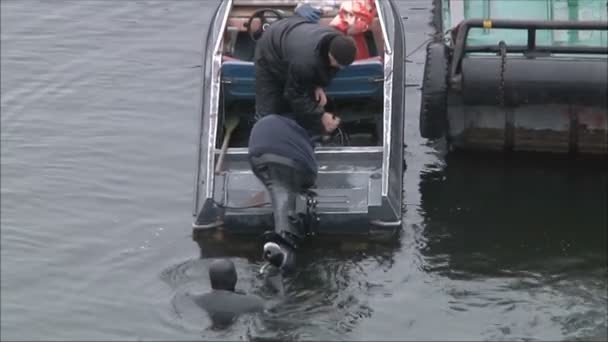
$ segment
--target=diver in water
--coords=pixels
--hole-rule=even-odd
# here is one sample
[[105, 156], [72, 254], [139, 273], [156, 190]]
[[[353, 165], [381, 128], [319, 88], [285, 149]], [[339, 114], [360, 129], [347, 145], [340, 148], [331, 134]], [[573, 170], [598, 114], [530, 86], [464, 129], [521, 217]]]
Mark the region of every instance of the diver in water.
[[268, 114], [255, 123], [250, 134], [248, 147], [250, 164], [255, 175], [263, 183], [270, 195], [273, 210], [274, 224], [274, 231], [265, 233], [264, 238], [263, 257], [270, 264], [284, 271], [292, 271], [295, 265], [295, 252], [299, 244], [306, 234], [302, 225], [296, 216], [295, 210], [297, 196], [308, 191], [316, 182], [318, 168], [314, 153], [314, 145], [308, 132], [292, 119], [285, 116], [274, 114]]
[[208, 313], [212, 321], [215, 326], [226, 326], [230, 324], [241, 314], [247, 313], [260, 312], [264, 310], [264, 302], [261, 298], [254, 295], [249, 295], [235, 292], [235, 288], [237, 281], [237, 275], [235, 267], [232, 261], [222, 259], [213, 261], [209, 267], [209, 275], [212, 291], [194, 298], [194, 302]]

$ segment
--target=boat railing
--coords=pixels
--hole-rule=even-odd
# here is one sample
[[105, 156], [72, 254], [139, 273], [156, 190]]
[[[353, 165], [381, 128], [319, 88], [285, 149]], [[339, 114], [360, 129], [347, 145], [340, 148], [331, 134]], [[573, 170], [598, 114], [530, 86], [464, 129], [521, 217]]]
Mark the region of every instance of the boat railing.
[[492, 45], [485, 45], [467, 46], [467, 40], [470, 30], [474, 28], [493, 29], [516, 29], [527, 30], [527, 44], [524, 46], [520, 45], [507, 47], [509, 52], [547, 52], [581, 54], [608, 54], [608, 47], [576, 46], [537, 46], [536, 37], [537, 30], [590, 30], [594, 31], [603, 30], [608, 30], [608, 21], [576, 21], [554, 20], [525, 20], [503, 19], [468, 19], [461, 22], [457, 27], [458, 32], [454, 47], [454, 54], [451, 72], [452, 76], [456, 75], [461, 65], [461, 61], [465, 53], [476, 52], [499, 52], [500, 48], [498, 44]]
[[[221, 63], [221, 53], [220, 48], [223, 35], [232, 6], [233, 0], [228, 0], [220, 3], [212, 20], [204, 45], [208, 48], [213, 44], [213, 50], [204, 52], [201, 69], [202, 83], [200, 107], [200, 131], [199, 136], [197, 170], [195, 178], [195, 187], [194, 196], [193, 215], [197, 215], [200, 209], [201, 191], [201, 186], [205, 187], [203, 193], [207, 198], [212, 194], [213, 188], [214, 174], [206, 171], [214, 161], [215, 156], [213, 152], [215, 145], [219, 99], [219, 89], [220, 79], [219, 70]], [[220, 22], [217, 14], [223, 9], [223, 15]], [[209, 120], [205, 123], [205, 113], [209, 113]], [[217, 26], [218, 21], [222, 24]]]
[[380, 0], [375, 0], [375, 6], [378, 12], [378, 18], [380, 22], [381, 29], [384, 42], [384, 47], [385, 53], [391, 55], [392, 53], [392, 48], [390, 40], [388, 34], [386, 25], [387, 25], [385, 17], [386, 14], [380, 2]]

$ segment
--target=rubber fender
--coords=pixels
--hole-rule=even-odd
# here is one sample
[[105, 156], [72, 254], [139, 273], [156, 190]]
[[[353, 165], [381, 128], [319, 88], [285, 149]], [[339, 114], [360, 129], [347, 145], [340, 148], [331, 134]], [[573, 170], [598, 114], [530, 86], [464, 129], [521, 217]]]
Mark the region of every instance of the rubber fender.
[[444, 136], [447, 129], [447, 100], [448, 78], [448, 48], [443, 42], [432, 42], [427, 45], [427, 50], [421, 96], [421, 100], [419, 124], [420, 133], [423, 138], [432, 139], [438, 139]]
[[[497, 56], [478, 56], [463, 58], [462, 63], [462, 92], [464, 105], [500, 106], [500, 97], [504, 96], [504, 104], [511, 107], [530, 105], [564, 104], [607, 107], [608, 82], [608, 64], [605, 58], [576, 58], [572, 57], [566, 58], [555, 57], [545, 58], [530, 58], [515, 56], [508, 56], [505, 60], [504, 72], [501, 77], [501, 58]], [[504, 89], [501, 89], [501, 78], [504, 79]]]

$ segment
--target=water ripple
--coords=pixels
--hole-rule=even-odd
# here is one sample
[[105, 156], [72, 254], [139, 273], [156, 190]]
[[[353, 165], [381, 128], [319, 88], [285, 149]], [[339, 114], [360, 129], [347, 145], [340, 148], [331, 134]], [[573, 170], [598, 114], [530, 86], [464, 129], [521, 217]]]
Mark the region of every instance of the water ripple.
[[[606, 340], [607, 316], [606, 217], [608, 177], [602, 168], [544, 161], [508, 163], [498, 158], [455, 158], [445, 155], [445, 143], [422, 140], [418, 130], [420, 87], [406, 87], [406, 151], [404, 226], [398, 245], [352, 253], [325, 246], [302, 252], [302, 270], [286, 280], [283, 294], [266, 293], [257, 274], [261, 260], [234, 258], [239, 276], [238, 290], [262, 295], [272, 308], [263, 315], [245, 316], [226, 330], [212, 330], [204, 313], [189, 300], [188, 294], [209, 291], [208, 259], [198, 259], [200, 251], [190, 237], [192, 186], [197, 137], [202, 41], [217, 1], [184, 0], [176, 1], [80, 1], [4, 0], [0, 2], [0, 86], [1, 230], [1, 339], [114, 340], [236, 340], [269, 341], [330, 340]], [[432, 0], [411, 0], [397, 2], [405, 21], [408, 51], [421, 44], [431, 33]], [[407, 83], [421, 84], [424, 48], [408, 57]]]

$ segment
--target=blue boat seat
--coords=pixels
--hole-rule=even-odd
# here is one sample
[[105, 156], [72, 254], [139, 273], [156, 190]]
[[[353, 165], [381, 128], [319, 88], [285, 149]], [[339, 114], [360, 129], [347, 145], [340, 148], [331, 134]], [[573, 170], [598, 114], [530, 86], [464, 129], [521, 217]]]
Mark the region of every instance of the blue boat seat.
[[[327, 95], [335, 99], [366, 98], [382, 100], [383, 96], [383, 63], [379, 57], [374, 57], [357, 61], [339, 71], [336, 76], [325, 90]], [[229, 58], [225, 58], [222, 64], [222, 80], [225, 97], [227, 101], [236, 100], [255, 100], [255, 79], [254, 66], [253, 62], [240, 60]]]

